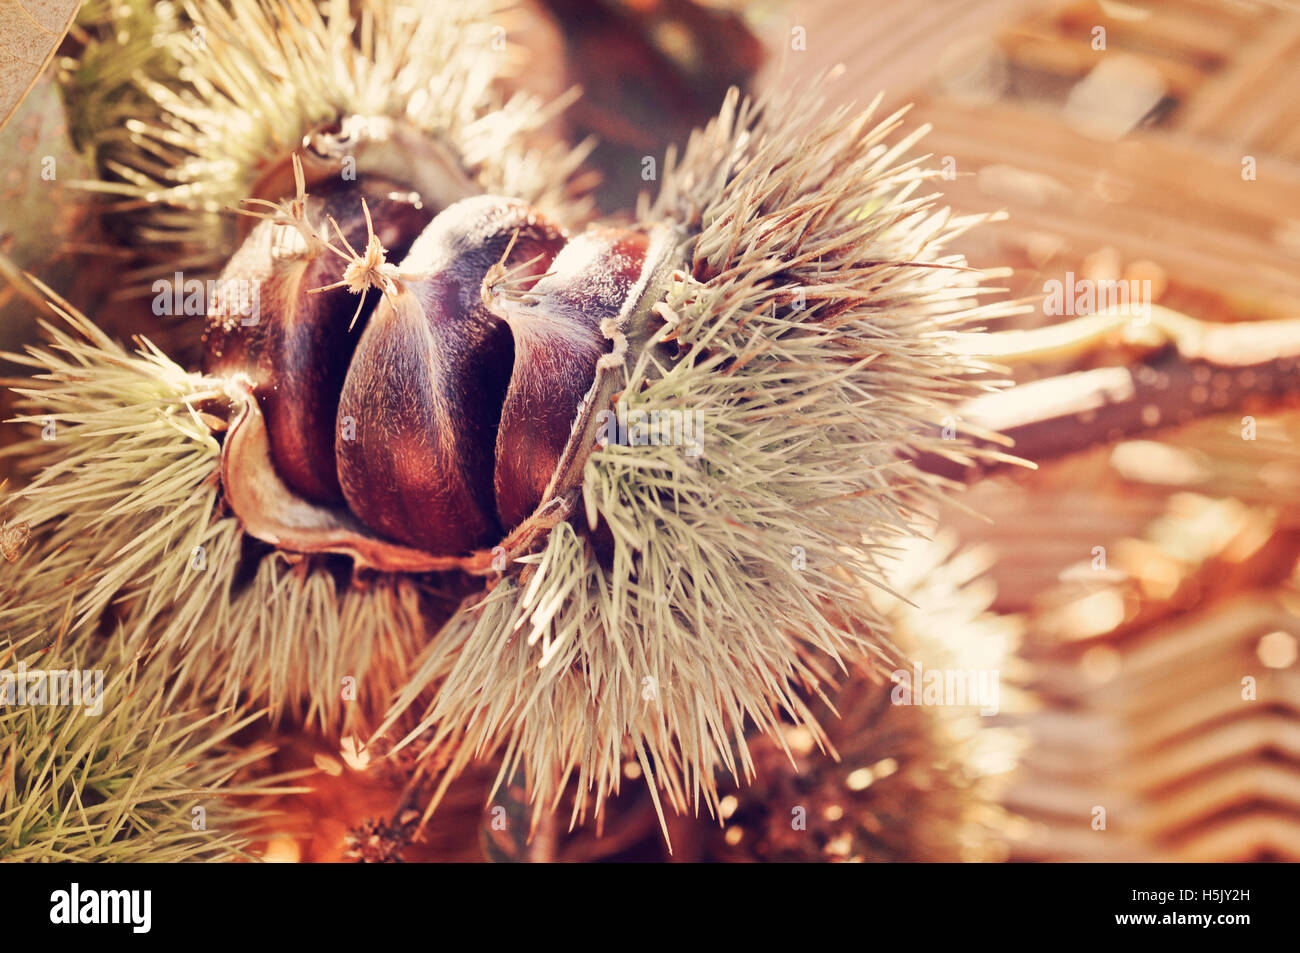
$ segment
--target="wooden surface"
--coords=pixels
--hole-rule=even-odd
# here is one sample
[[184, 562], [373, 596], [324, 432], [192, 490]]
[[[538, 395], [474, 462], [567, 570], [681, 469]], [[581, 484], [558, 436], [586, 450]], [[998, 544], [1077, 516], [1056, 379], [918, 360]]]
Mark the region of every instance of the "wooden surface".
[[[940, 524], [992, 549], [998, 610], [1023, 616], [1027, 633], [1021, 653], [1039, 709], [1016, 722], [1031, 741], [1005, 803], [1023, 819], [1010, 852], [1018, 859], [1300, 860], [1300, 666], [1286, 652], [1300, 637], [1300, 414], [1268, 405], [1252, 415], [1252, 440], [1240, 410], [1075, 454], [1033, 473], [995, 477], [973, 487]], [[834, 99], [866, 102], [883, 86], [886, 108], [914, 101], [910, 122], [934, 125], [922, 145], [957, 175], [936, 184], [962, 213], [1006, 209], [1007, 220], [973, 231], [963, 249], [976, 265], [1012, 265], [1007, 296], [1039, 300], [1049, 279], [1154, 277], [1155, 301], [1205, 320], [1231, 322], [1300, 317], [1300, 4], [1174, 0], [1117, 3], [992, 0], [923, 3], [886, 1], [872, 4], [790, 3], [755, 26], [773, 47], [785, 49], [793, 24], [806, 29], [807, 51], [789, 53], [763, 77], [769, 85], [845, 62], [845, 77], [827, 89]], [[1022, 380], [1133, 359], [1119, 348], [1016, 370]], [[1039, 310], [1017, 320], [1032, 327], [1060, 320]], [[1096, 27], [1105, 28], [1106, 49], [1093, 48]], [[1254, 700], [1243, 697], [1243, 678], [1254, 678]], [[1094, 829], [1098, 807], [1105, 810], [1105, 830]]]

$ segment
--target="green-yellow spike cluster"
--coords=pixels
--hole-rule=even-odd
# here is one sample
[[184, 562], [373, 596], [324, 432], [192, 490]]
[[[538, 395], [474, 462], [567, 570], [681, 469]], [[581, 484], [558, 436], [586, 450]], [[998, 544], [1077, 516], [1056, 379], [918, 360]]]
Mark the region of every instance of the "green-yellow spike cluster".
[[[116, 19], [102, 13], [110, 29], [92, 44], [82, 69], [69, 73], [69, 97], [83, 146], [98, 148], [106, 178], [89, 186], [149, 210], [138, 230], [139, 241], [168, 250], [170, 265], [196, 272], [218, 269], [233, 250], [234, 218], [228, 211], [250, 196], [267, 167], [286, 159], [310, 131], [350, 115], [385, 117], [403, 122], [452, 148], [464, 172], [486, 192], [518, 196], [540, 206], [576, 215], [586, 209], [566, 186], [588, 150], [540, 144], [532, 135], [553, 119], [565, 102], [544, 103], [528, 93], [503, 94], [499, 80], [521, 67], [498, 49], [500, 37], [512, 21], [509, 6], [490, 0], [458, 0], [438, 5], [437, 15], [404, 0], [285, 2], [274, 0], [193, 0], [167, 8], [167, 18], [152, 9], [123, 8]], [[130, 104], [130, 114], [96, 100], [96, 90], [105, 82], [122, 86], [117, 100]], [[121, 74], [130, 65], [130, 82]]]
[[294, 789], [275, 786], [271, 777], [246, 785], [238, 777], [268, 754], [264, 747], [238, 748], [230, 737], [254, 719], [245, 713], [219, 710], [203, 715], [172, 709], [143, 674], [142, 667], [117, 641], [103, 653], [41, 649], [30, 639], [7, 647], [0, 661], [0, 861], [165, 862], [246, 859], [247, 827], [256, 814], [232, 804], [231, 797], [286, 793]]
[[918, 513], [942, 488], [907, 462], [914, 451], [962, 454], [962, 448], [920, 435], [948, 414], [978, 368], [947, 351], [946, 335], [981, 311], [973, 302], [980, 276], [940, 248], [974, 220], [952, 218], [919, 193], [927, 178], [903, 148], [883, 145], [897, 121], [835, 115], [817, 124], [807, 100], [755, 110], [731, 99], [716, 122], [692, 142], [649, 215], [678, 224], [687, 243], [682, 265], [658, 309], [678, 354], [651, 348], [627, 361], [626, 413], [692, 412], [701, 447], [607, 445], [588, 461], [583, 490], [586, 510], [614, 537], [612, 567], [602, 567], [570, 527], [560, 527], [524, 571], [454, 617], [431, 645], [398, 709], [432, 686], [436, 691], [418, 727], [463, 739], [463, 758], [501, 745], [507, 754], [503, 778], [522, 764], [542, 805], [576, 778], [576, 814], [618, 787], [623, 757], [633, 755], [678, 808], [715, 800], [715, 772], [749, 773], [745, 727], [773, 732], [784, 718], [821, 733], [804, 699], [847, 661], [897, 658], [864, 589], [880, 581], [879, 558], [918, 532]]

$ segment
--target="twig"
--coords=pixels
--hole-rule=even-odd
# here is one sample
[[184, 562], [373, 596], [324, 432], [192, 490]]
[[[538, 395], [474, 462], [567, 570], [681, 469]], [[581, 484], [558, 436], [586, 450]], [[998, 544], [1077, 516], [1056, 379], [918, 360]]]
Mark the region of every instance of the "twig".
[[[1274, 408], [1289, 398], [1300, 396], [1300, 357], [1289, 355], [1257, 363], [1230, 365], [1198, 359], [1189, 360], [1171, 347], [1155, 358], [1129, 367], [1110, 367], [1067, 374], [1021, 385], [1007, 391], [974, 399], [959, 409], [955, 426], [945, 436], [978, 430], [995, 430], [1014, 441], [1013, 454], [1035, 463], [1171, 425], [1182, 424], [1202, 415]], [[970, 483], [1009, 464], [1001, 459], [968, 467], [959, 462], [934, 453], [920, 456], [916, 462], [925, 471]], [[1006, 452], [1006, 446], [975, 436], [970, 439], [977, 446]]]

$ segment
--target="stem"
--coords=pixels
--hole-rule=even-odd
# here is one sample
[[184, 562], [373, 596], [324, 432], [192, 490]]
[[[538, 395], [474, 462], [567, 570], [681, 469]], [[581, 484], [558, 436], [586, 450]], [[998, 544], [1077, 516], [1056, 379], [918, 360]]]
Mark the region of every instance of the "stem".
[[523, 770], [519, 769], [509, 782], [501, 785], [493, 799], [480, 830], [480, 839], [485, 855], [489, 861], [500, 863], [551, 863], [557, 859], [560, 836], [557, 820], [553, 811], [541, 811], [538, 817], [529, 801]]
[[1015, 455], [1032, 464], [1209, 414], [1271, 409], [1300, 392], [1300, 320], [1274, 320], [1229, 324], [1201, 321], [1160, 306], [1126, 305], [1039, 329], [958, 335], [956, 344], [961, 351], [1006, 364], [1079, 354], [1109, 340], [1156, 350], [1138, 364], [1081, 371], [1035, 381], [974, 399], [962, 405], [949, 425], [930, 434], [955, 440], [959, 433], [978, 448], [999, 451], [996, 457], [970, 464], [955, 447], [955, 459], [940, 451], [921, 453], [915, 462], [927, 472], [969, 482], [1018, 462], [1007, 453], [1008, 443], [991, 439], [996, 433], [1011, 440]]

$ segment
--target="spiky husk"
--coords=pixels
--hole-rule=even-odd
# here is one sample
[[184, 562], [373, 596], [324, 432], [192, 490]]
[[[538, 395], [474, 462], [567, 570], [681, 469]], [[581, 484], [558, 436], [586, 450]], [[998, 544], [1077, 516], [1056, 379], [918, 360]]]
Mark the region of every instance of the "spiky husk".
[[[187, 373], [150, 346], [131, 356], [75, 315], [72, 334], [52, 329], [61, 352], [37, 351], [27, 360], [51, 378], [26, 388], [34, 423], [51, 414], [61, 436], [28, 447], [44, 469], [17, 502], [37, 538], [1, 619], [21, 627], [48, 626], [69, 605], [81, 632], [112, 608], [135, 646], [152, 645], [176, 676], [172, 691], [254, 700], [312, 715], [326, 728], [359, 724], [378, 698], [395, 700], [379, 733], [432, 738], [429, 750], [457, 749], [448, 778], [474, 757], [502, 753], [501, 778], [524, 770], [539, 814], [574, 786], [574, 818], [583, 817], [619, 787], [623, 758], [631, 754], [676, 809], [716, 808], [719, 771], [741, 778], [754, 770], [746, 738], [794, 724], [824, 743], [814, 701], [850, 662], [889, 665], [899, 657], [865, 591], [882, 580], [881, 556], [926, 529], [920, 513], [945, 487], [907, 459], [922, 451], [964, 458], [963, 445], [924, 435], [976, 389], [977, 364], [949, 349], [950, 331], [993, 313], [976, 304], [982, 275], [941, 248], [978, 219], [952, 217], [923, 192], [929, 175], [908, 153], [919, 133], [887, 146], [899, 117], [871, 125], [870, 112], [814, 120], [817, 103], [807, 97], [757, 106], [730, 98], [718, 120], [693, 139], [647, 215], [680, 228], [683, 262], [657, 306], [665, 341], [627, 359], [622, 397], [630, 412], [692, 412], [704, 442], [699, 457], [680, 446], [606, 445], [586, 464], [581, 511], [485, 592], [471, 594], [440, 630], [436, 604], [465, 594], [452, 579], [434, 576], [350, 578], [331, 559], [291, 557], [242, 538], [236, 518], [220, 512], [216, 442], [200, 405], [222, 399], [223, 383]], [[608, 559], [595, 558], [583, 522], [608, 534]], [[339, 682], [355, 676], [364, 704], [340, 702]], [[205, 570], [193, 569], [195, 546], [205, 546]]]
[[136, 154], [127, 122], [156, 114], [157, 107], [142, 87], [150, 83], [174, 83], [179, 69], [170, 46], [162, 39], [188, 29], [176, 5], [145, 0], [88, 0], [78, 13], [73, 34], [77, 47], [74, 55], [60, 61], [60, 84], [63, 88], [68, 124], [74, 142], [99, 164], [117, 162]]
[[868, 112], [813, 121], [817, 103], [807, 97], [755, 107], [731, 97], [718, 120], [692, 141], [679, 166], [672, 162], [659, 201], [647, 214], [679, 225], [687, 242], [684, 263], [658, 309], [680, 354], [669, 360], [652, 348], [629, 362], [622, 397], [631, 412], [693, 411], [703, 423], [704, 451], [697, 459], [678, 446], [607, 446], [589, 458], [583, 490], [588, 522], [606, 526], [614, 542], [611, 566], [604, 569], [571, 526], [559, 526], [525, 570], [455, 616], [432, 643], [396, 711], [436, 689], [417, 730], [436, 729], [435, 744], [454, 738], [463, 759], [502, 747], [502, 779], [523, 767], [541, 811], [575, 781], [575, 819], [619, 786], [621, 758], [630, 753], [679, 810], [716, 803], [716, 772], [751, 773], [745, 727], [774, 734], [786, 718], [824, 739], [807, 702], [847, 660], [898, 658], [863, 590], [881, 579], [880, 556], [920, 531], [919, 511], [944, 488], [906, 460], [920, 450], [962, 457], [959, 445], [919, 435], [947, 415], [981, 369], [954, 356], [945, 344], [948, 331], [984, 314], [973, 298], [983, 276], [940, 248], [977, 219], [952, 217], [919, 192], [928, 177], [907, 154], [919, 133], [886, 147], [898, 116], [872, 126]]
[[[160, 23], [158, 31], [121, 28], [121, 60], [140, 63], [132, 73], [131, 113], [117, 122], [82, 122], [84, 144], [100, 150], [111, 179], [90, 184], [99, 191], [123, 197], [126, 210], [143, 205], [148, 213], [138, 229], [138, 240], [166, 253], [166, 270], [215, 271], [230, 255], [235, 231], [230, 210], [248, 197], [268, 165], [286, 159], [310, 130], [350, 114], [400, 119], [453, 151], [465, 173], [487, 192], [513, 195], [573, 220], [587, 208], [569, 189], [570, 178], [588, 150], [541, 142], [533, 134], [553, 119], [565, 102], [545, 103], [526, 93], [503, 95], [499, 82], [522, 65], [493, 44], [513, 21], [508, 5], [492, 0], [459, 0], [439, 4], [436, 16], [401, 0], [337, 0], [281, 2], [274, 0], [191, 0], [183, 5], [185, 17]], [[92, 97], [101, 72], [91, 69], [69, 91], [74, 107], [84, 83]], [[109, 38], [93, 46], [94, 63], [112, 59]]]
[[346, 571], [324, 561], [307, 563], [246, 540], [237, 519], [222, 509], [218, 475], [220, 446], [200, 408], [223, 397], [222, 382], [186, 371], [145, 341], [132, 354], [74, 311], [59, 309], [70, 327], [44, 325], [52, 346], [9, 357], [39, 370], [38, 379], [16, 389], [33, 414], [18, 419], [42, 430], [35, 438], [9, 449], [38, 474], [14, 498], [15, 521], [27, 524], [37, 542], [20, 552], [7, 570], [0, 619], [4, 631], [53, 639], [67, 615], [67, 639], [74, 644], [88, 640], [106, 617], [121, 625], [127, 644], [151, 657], [150, 673], [170, 702], [202, 699], [226, 707], [241, 701], [267, 705], [275, 718], [287, 712], [332, 731], [374, 724], [365, 717], [382, 711], [439, 618], [438, 596], [424, 597], [425, 580], [397, 577], [351, 580]]
[[[293, 791], [268, 777], [249, 784], [240, 780], [244, 771], [270, 754], [267, 746], [237, 747], [230, 737], [253, 719], [237, 712], [214, 712], [201, 716], [173, 709], [142, 675], [142, 666], [117, 638], [102, 652], [37, 649], [30, 639], [8, 646], [0, 665], [14, 680], [14, 696], [0, 706], [0, 861], [161, 862], [229, 860], [248, 856], [246, 829], [257, 814], [231, 800]], [[102, 673], [102, 692], [96, 704], [78, 704], [76, 692], [51, 692], [48, 672], [94, 671]], [[16, 679], [37, 670], [46, 673], [46, 694], [37, 699], [17, 696]], [[80, 701], [92, 702], [89, 692]]]
[[[786, 728], [782, 742], [761, 738], [753, 744], [758, 768], [753, 785], [733, 788], [724, 799], [725, 822], [713, 833], [705, 856], [718, 861], [944, 862], [1001, 859], [1011, 821], [997, 803], [1002, 781], [1017, 760], [1020, 743], [1005, 721], [986, 718], [973, 698], [965, 704], [908, 705], [893, 683], [858, 672], [817, 713], [825, 721], [835, 757], [817, 749], [806, 729]], [[994, 591], [986, 576], [988, 556], [973, 549], [957, 553], [952, 537], [934, 542], [914, 541], [890, 570], [889, 582], [906, 600], [880, 593], [874, 598], [900, 647], [931, 672], [992, 672], [999, 677], [998, 710], [1004, 714], [1019, 709], [1010, 657], [1020, 634], [1020, 620], [989, 611]]]

